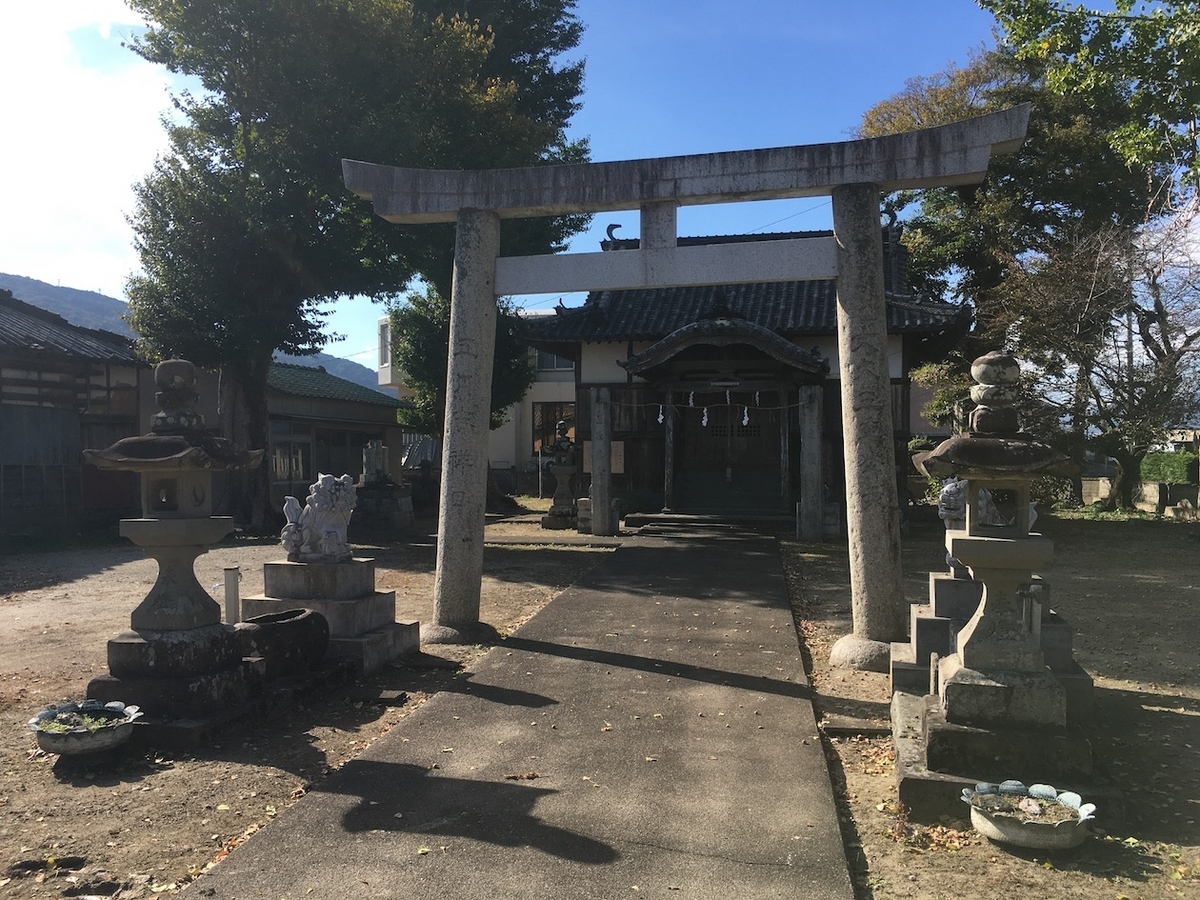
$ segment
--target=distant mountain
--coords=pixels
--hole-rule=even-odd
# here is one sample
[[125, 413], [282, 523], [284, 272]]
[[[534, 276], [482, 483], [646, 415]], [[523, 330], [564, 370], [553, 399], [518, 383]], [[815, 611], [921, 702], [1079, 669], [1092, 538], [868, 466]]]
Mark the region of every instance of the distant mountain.
[[[123, 317], [127, 308], [125, 302], [96, 292], [58, 286], [23, 276], [0, 273], [0, 289], [8, 290], [18, 299], [56, 314], [73, 324], [88, 328], [104, 330], [129, 337], [135, 336]], [[322, 367], [331, 374], [357, 384], [394, 396], [393, 392], [380, 389], [375, 371], [352, 361], [320, 353], [309, 356], [294, 356], [278, 353], [275, 357], [283, 362], [312, 367]]]
[[276, 352], [275, 357], [279, 361], [303, 366], [324, 368], [328, 373], [359, 385], [371, 388], [393, 397], [397, 396], [393, 390], [380, 388], [376, 371], [355, 362], [323, 353], [307, 356], [295, 356]]
[[21, 276], [0, 273], [0, 288], [11, 292], [15, 298], [58, 315], [73, 324], [88, 328], [104, 330], [132, 338], [133, 332], [122, 318], [126, 310], [126, 303], [96, 292], [56, 286], [45, 282]]

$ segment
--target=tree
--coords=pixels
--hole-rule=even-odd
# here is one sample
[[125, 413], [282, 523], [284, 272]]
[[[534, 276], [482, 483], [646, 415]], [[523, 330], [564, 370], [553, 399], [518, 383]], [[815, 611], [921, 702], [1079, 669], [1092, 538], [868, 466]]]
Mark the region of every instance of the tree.
[[1045, 67], [1048, 89], [1062, 96], [1095, 97], [1119, 91], [1125, 98], [1127, 119], [1107, 136], [1109, 143], [1131, 162], [1143, 165], [1170, 163], [1196, 180], [1200, 158], [1196, 116], [1200, 107], [1200, 7], [1192, 0], [1161, 0], [1152, 4], [1135, 0], [1115, 0], [1111, 11], [1094, 11], [1080, 5], [1070, 6], [1057, 0], [979, 0], [980, 6], [994, 14], [1004, 32], [1006, 42], [1022, 59], [1036, 60]]
[[[130, 278], [127, 288], [131, 324], [141, 335], [142, 349], [153, 358], [185, 356], [201, 366], [221, 369], [220, 409], [223, 433], [243, 447], [266, 446], [266, 380], [274, 349], [300, 353], [324, 343], [318, 296], [310, 270], [297, 262], [294, 238], [275, 213], [286, 205], [288, 197], [257, 192], [257, 184], [243, 185], [238, 171], [217, 167], [181, 140], [173, 154], [158, 161], [153, 172], [135, 188], [138, 210], [131, 221], [144, 272]], [[237, 511], [239, 519], [262, 525], [262, 509], [257, 516], [243, 505]], [[264, 492], [269, 484], [260, 472], [257, 486]]]
[[[411, 292], [390, 313], [393, 365], [405, 373], [405, 382], [414, 390], [413, 409], [400, 410], [400, 420], [423, 434], [442, 435], [444, 424], [450, 325], [450, 302], [432, 286], [427, 286], [424, 292]], [[504, 411], [522, 398], [534, 381], [536, 370], [530, 359], [530, 348], [519, 339], [520, 314], [509, 302], [500, 299], [498, 310], [491, 387], [491, 429], [504, 425]]]
[[[1190, 342], [1177, 343], [1182, 306], [1149, 315], [1147, 268], [1137, 263], [1155, 242], [1147, 224], [1171, 216], [1172, 178], [1169, 166], [1131, 163], [1107, 138], [1128, 123], [1128, 88], [1113, 80], [1087, 97], [1054, 93], [1048, 86], [1043, 62], [1004, 51], [974, 57], [971, 66], [915, 82], [868, 113], [863, 124], [874, 129], [906, 117], [929, 123], [961, 117], [969, 102], [981, 104], [977, 111], [1033, 100], [1029, 138], [1017, 154], [994, 162], [984, 185], [970, 192], [942, 189], [893, 198], [896, 207], [909, 213], [903, 238], [914, 258], [915, 277], [928, 290], [946, 290], [975, 308], [976, 324], [951, 365], [931, 367], [914, 375], [942, 387], [934, 406], [944, 419], [961, 403], [965, 368], [977, 354], [994, 346], [1005, 346], [1031, 363], [1029, 391], [1039, 402], [1026, 404], [1025, 426], [1081, 462], [1088, 448], [1108, 453], [1122, 466], [1112, 499], [1127, 503], [1148, 443], [1167, 424], [1162, 414], [1184, 408], [1178, 375]], [[1147, 347], [1162, 347], [1164, 333], [1171, 348], [1153, 354], [1148, 350], [1114, 356], [1112, 343], [1126, 319], [1148, 316]]]
[[[525, 165], [586, 158], [586, 143], [565, 140], [565, 129], [582, 86], [582, 62], [557, 66], [557, 55], [577, 44], [581, 28], [571, 12], [575, 0], [532, 0], [498, 5], [494, 22], [467, 17], [462, 0], [422, 0], [418, 8], [404, 0], [129, 0], [151, 26], [130, 46], [144, 58], [198, 79], [203, 93], [175, 98], [181, 123], [168, 125], [172, 148], [138, 188], [133, 223], [143, 271], [130, 280], [131, 320], [150, 355], [180, 354], [222, 368], [224, 408], [248, 412], [244, 433], [250, 446], [266, 446], [265, 379], [272, 351], [313, 352], [323, 344], [321, 305], [342, 295], [395, 296], [418, 274], [448, 294], [453, 251], [453, 227], [398, 228], [381, 221], [341, 184], [340, 158], [349, 157], [402, 165], [451, 168]], [[534, 221], [505, 230], [507, 253], [557, 250], [580, 218]], [[259, 473], [252, 524], [262, 524], [268, 495], [265, 469]]]

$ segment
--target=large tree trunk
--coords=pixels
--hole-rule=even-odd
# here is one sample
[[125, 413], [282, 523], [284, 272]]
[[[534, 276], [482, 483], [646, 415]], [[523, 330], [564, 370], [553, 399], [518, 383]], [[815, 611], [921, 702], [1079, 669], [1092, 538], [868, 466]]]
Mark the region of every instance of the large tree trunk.
[[1083, 506], [1083, 488], [1082, 475], [1085, 458], [1085, 449], [1087, 444], [1086, 419], [1090, 382], [1090, 369], [1082, 366], [1077, 374], [1070, 410], [1070, 425], [1068, 454], [1079, 467], [1079, 473], [1070, 479], [1070, 504], [1079, 507]]
[[1118, 508], [1127, 509], [1135, 509], [1135, 503], [1141, 480], [1140, 469], [1145, 453], [1132, 453], [1118, 449], [1108, 455], [1118, 463], [1118, 472], [1112, 482], [1108, 496], [1102, 506], [1110, 510]]
[[267, 379], [271, 359], [269, 354], [265, 357], [256, 357], [223, 367], [220, 374], [219, 415], [222, 434], [241, 449], [261, 449], [265, 451], [260, 466], [235, 474], [230, 478], [230, 512], [238, 524], [251, 533], [262, 534], [270, 530], [269, 425], [266, 395]]

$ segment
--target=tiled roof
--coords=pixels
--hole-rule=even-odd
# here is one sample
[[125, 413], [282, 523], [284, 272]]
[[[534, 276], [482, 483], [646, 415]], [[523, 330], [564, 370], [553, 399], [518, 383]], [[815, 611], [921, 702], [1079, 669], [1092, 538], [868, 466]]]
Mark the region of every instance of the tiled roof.
[[[581, 341], [657, 340], [699, 319], [701, 315], [717, 306], [723, 291], [725, 305], [735, 314], [788, 338], [836, 333], [836, 298], [834, 281], [807, 281], [714, 286], [705, 286], [593, 292], [582, 307], [558, 308], [557, 315], [524, 319], [528, 335], [531, 340], [568, 342]], [[960, 307], [933, 301], [887, 297], [888, 331], [894, 333], [939, 331], [964, 321], [965, 311]]]
[[[734, 314], [788, 338], [836, 333], [836, 282], [832, 280], [805, 281], [619, 290], [591, 292], [582, 307], [558, 307], [556, 315], [525, 319], [526, 336], [534, 342], [657, 340], [695, 321], [722, 304]], [[885, 239], [885, 283], [889, 333], [934, 332], [965, 323], [966, 311], [961, 307], [911, 296], [903, 270], [903, 252], [899, 245]], [[679, 246], [818, 236], [829, 232], [814, 232], [725, 237], [679, 238]], [[614, 252], [637, 247], [637, 240], [614, 240], [602, 242], [605, 249]]]
[[361, 403], [398, 408], [403, 405], [400, 399], [330, 374], [322, 367], [312, 367], [276, 362], [272, 363], [268, 376], [268, 388], [290, 395]]
[[14, 298], [10, 291], [0, 290], [0, 349], [56, 353], [88, 360], [136, 364], [138, 359], [128, 338], [110, 332], [73, 325], [61, 317]]

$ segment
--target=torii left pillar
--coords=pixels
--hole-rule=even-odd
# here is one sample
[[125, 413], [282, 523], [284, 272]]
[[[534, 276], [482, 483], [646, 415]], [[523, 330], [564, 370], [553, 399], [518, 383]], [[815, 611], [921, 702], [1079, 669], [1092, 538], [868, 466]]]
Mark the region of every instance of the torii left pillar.
[[427, 643], [463, 643], [495, 637], [494, 629], [479, 621], [488, 467], [488, 442], [496, 319], [495, 262], [499, 252], [500, 218], [495, 212], [466, 208], [458, 211], [451, 300], [450, 334], [440, 491], [439, 531], [437, 536], [434, 622], [422, 628], [421, 639]]

